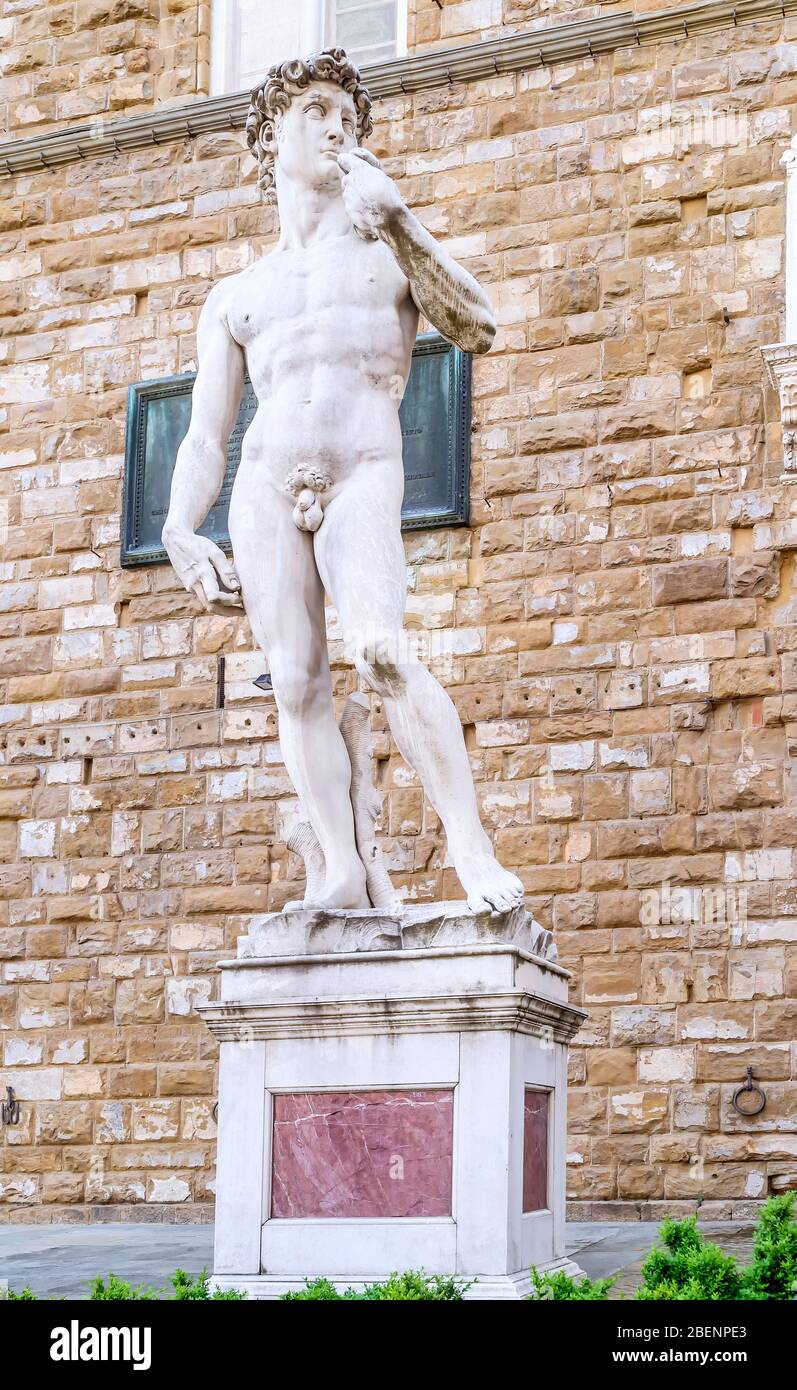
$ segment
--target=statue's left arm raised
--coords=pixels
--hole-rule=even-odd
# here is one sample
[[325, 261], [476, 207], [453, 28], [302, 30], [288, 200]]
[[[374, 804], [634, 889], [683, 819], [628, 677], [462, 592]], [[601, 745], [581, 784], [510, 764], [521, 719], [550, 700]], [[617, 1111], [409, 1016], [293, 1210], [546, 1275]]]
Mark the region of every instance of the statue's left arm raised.
[[344, 174], [342, 189], [344, 201], [353, 225], [360, 234], [371, 239], [378, 237], [390, 248], [408, 280], [414, 302], [432, 325], [450, 341], [465, 351], [483, 353], [488, 351], [495, 337], [496, 325], [490, 302], [478, 282], [447, 253], [407, 207], [394, 181], [361, 149], [338, 155], [338, 163]]

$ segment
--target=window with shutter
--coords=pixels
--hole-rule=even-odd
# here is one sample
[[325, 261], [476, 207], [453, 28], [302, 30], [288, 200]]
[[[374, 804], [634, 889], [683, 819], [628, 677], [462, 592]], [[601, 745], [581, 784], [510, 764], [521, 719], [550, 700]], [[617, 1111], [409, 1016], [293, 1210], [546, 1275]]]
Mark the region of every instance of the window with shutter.
[[270, 66], [280, 60], [318, 51], [324, 44], [325, 0], [233, 0], [232, 0], [213, 0], [212, 55], [212, 91], [218, 93], [251, 88], [261, 80]]
[[328, 43], [344, 47], [359, 66], [389, 60], [406, 51], [407, 0], [227, 0], [213, 0], [211, 48], [211, 90], [216, 94], [250, 88], [260, 81], [270, 65], [282, 59], [316, 52]]
[[328, 29], [332, 29], [332, 42], [345, 49], [358, 66], [390, 60], [405, 50], [405, 34], [399, 32], [401, 21], [406, 30], [406, 9], [400, 0], [330, 0], [330, 11]]

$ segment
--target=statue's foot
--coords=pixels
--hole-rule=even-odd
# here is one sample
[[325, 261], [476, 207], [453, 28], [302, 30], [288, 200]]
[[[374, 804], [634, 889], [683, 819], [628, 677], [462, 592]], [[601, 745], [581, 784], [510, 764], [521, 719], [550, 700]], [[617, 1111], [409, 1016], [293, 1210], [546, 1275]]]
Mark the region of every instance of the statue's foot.
[[364, 871], [360, 865], [359, 870], [333, 880], [328, 875], [322, 892], [314, 894], [313, 901], [304, 903], [305, 909], [316, 910], [351, 910], [367, 908], [371, 906], [367, 891]]
[[524, 888], [518, 877], [502, 867], [491, 853], [472, 855], [464, 864], [455, 866], [467, 896], [468, 905], [474, 913], [489, 911], [493, 913], [507, 912], [524, 904]]

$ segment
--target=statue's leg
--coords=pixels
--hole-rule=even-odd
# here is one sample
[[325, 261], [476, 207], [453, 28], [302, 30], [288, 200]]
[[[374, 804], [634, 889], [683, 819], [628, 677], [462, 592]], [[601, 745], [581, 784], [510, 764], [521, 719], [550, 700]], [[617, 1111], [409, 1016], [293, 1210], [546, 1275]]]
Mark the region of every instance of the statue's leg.
[[358, 469], [325, 508], [324, 523], [314, 537], [318, 567], [325, 586], [337, 608], [345, 638], [362, 678], [381, 696], [393, 736], [405, 760], [414, 768], [445, 828], [450, 856], [473, 910], [506, 910], [523, 901], [523, 887], [519, 879], [499, 866], [479, 818], [473, 781], [459, 718], [451, 699], [423, 664], [413, 657], [402, 627], [406, 593], [406, 563], [399, 524], [404, 479], [399, 465], [370, 463]]
[[257, 499], [233, 497], [230, 514], [230, 533], [246, 611], [256, 640], [266, 655], [278, 710], [280, 743], [285, 765], [322, 849], [326, 865], [324, 888], [315, 906], [349, 908], [368, 906], [364, 869], [357, 853], [350, 796], [351, 764], [334, 714], [324, 612], [324, 591], [316, 568], [311, 535], [298, 530], [292, 519], [293, 502], [266, 483]]

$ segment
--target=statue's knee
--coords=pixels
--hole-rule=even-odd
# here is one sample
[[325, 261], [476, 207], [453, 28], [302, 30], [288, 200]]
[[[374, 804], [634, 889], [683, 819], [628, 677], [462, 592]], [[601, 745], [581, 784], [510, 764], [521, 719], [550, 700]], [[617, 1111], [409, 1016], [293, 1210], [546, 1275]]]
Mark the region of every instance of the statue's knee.
[[298, 718], [307, 715], [323, 697], [323, 691], [319, 682], [304, 668], [294, 663], [285, 664], [272, 661], [271, 670], [272, 685], [278, 709], [281, 714]]
[[403, 687], [406, 682], [406, 659], [401, 638], [404, 634], [385, 634], [370, 638], [366, 641], [356, 641], [352, 644], [354, 664], [362, 678], [372, 689], [381, 694], [395, 693]]

